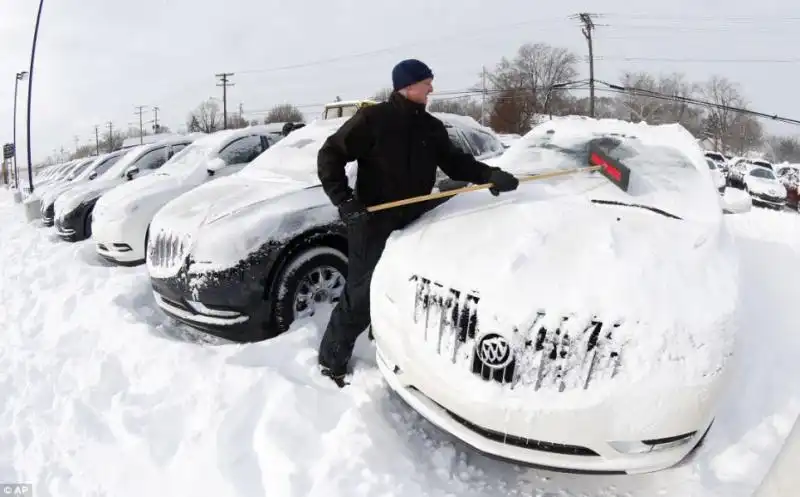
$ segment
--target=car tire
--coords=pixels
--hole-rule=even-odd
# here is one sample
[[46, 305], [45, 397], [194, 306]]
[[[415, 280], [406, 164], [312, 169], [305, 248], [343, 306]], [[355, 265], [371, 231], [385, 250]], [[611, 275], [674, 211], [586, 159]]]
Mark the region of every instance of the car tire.
[[289, 261], [279, 275], [275, 285], [276, 293], [274, 299], [273, 318], [276, 335], [287, 332], [297, 317], [306, 317], [302, 311], [307, 311], [309, 317], [316, 313], [315, 305], [322, 303], [337, 304], [344, 289], [347, 273], [347, 256], [339, 250], [326, 246], [319, 246], [304, 250]]

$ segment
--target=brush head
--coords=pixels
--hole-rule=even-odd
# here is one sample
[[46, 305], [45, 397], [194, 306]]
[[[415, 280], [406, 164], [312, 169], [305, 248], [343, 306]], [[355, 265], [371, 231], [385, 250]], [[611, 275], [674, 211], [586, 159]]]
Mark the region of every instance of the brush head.
[[631, 170], [629, 168], [617, 160], [611, 157], [596, 142], [591, 142], [589, 146], [589, 154], [588, 161], [590, 166], [598, 166], [601, 174], [623, 191], [627, 192], [629, 187]]

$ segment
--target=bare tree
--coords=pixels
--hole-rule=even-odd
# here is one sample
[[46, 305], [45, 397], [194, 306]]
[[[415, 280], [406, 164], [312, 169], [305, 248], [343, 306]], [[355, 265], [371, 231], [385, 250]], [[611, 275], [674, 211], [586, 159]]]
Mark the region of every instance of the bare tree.
[[481, 104], [470, 97], [464, 97], [456, 99], [450, 98], [431, 101], [428, 107], [428, 112], [437, 112], [454, 114], [468, 116], [480, 122], [481, 118]]
[[492, 93], [496, 95], [492, 100], [492, 122], [503, 121], [507, 132], [524, 133], [528, 131], [536, 114], [545, 114], [552, 111], [551, 105], [556, 104], [562, 99], [565, 104], [568, 99], [564, 98], [561, 91], [550, 91], [555, 85], [572, 81], [578, 74], [576, 69], [577, 57], [567, 49], [555, 47], [542, 43], [521, 45], [515, 58], [511, 60], [504, 57], [497, 65], [493, 71], [487, 73]]
[[244, 128], [248, 126], [249, 122], [240, 115], [238, 114], [230, 114], [228, 117], [228, 129], [235, 129]]
[[730, 148], [731, 134], [735, 132], [734, 125], [737, 120], [738, 113], [728, 107], [744, 108], [746, 103], [740, 92], [738, 85], [723, 77], [714, 76], [700, 88], [701, 95], [707, 101], [721, 107], [712, 107], [706, 110], [705, 129], [708, 136], [712, 141], [716, 150], [724, 152]]
[[800, 141], [797, 137], [779, 136], [772, 136], [767, 139], [765, 144], [772, 152], [772, 160], [776, 162], [781, 162], [800, 163]]
[[370, 99], [378, 102], [383, 102], [388, 100], [389, 96], [393, 93], [393, 88], [383, 88], [379, 90], [373, 95]]
[[290, 104], [281, 104], [272, 108], [264, 119], [264, 124], [286, 122], [304, 122], [304, 117], [298, 108]]
[[730, 125], [726, 138], [726, 143], [730, 150], [736, 154], [742, 156], [749, 151], [761, 148], [763, 144], [763, 128], [757, 119], [751, 116], [740, 113], [736, 113]]
[[223, 128], [223, 117], [220, 111], [219, 106], [216, 101], [209, 99], [198, 106], [194, 111], [189, 114], [187, 121], [187, 128], [189, 132], [194, 132], [213, 133]]

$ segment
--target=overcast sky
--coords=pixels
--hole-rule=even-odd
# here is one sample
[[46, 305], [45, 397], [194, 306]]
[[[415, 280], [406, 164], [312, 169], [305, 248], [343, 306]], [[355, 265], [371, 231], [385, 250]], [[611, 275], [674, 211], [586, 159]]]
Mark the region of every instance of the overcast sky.
[[[138, 122], [135, 105], [160, 106], [159, 120], [176, 131], [185, 126], [186, 114], [205, 98], [222, 97], [214, 73], [233, 72], [234, 87], [229, 89], [229, 105], [249, 117], [278, 103], [291, 102], [311, 114], [338, 95], [345, 99], [367, 97], [389, 84], [392, 64], [407, 56], [423, 59], [434, 69], [436, 90], [461, 90], [476, 83], [482, 66], [492, 67], [502, 56], [511, 56], [525, 42], [547, 42], [586, 55], [586, 45], [577, 21], [568, 17], [581, 10], [599, 14], [595, 36], [596, 78], [617, 83], [623, 70], [678, 71], [697, 81], [719, 73], [739, 83], [752, 109], [800, 119], [800, 103], [797, 87], [800, 76], [800, 19], [795, 0], [674, 0], [670, 2], [634, 2], [621, 0], [538, 2], [527, 0], [407, 0], [392, 2], [357, 0], [46, 0], [42, 14], [33, 85], [32, 136], [34, 162], [45, 158], [58, 148], [74, 149], [76, 135], [82, 143], [94, 142], [94, 125], [124, 128]], [[11, 142], [14, 73], [28, 69], [37, 5], [36, 0], [0, 0], [0, 142]], [[26, 82], [20, 86], [17, 133], [20, 151], [25, 147]], [[800, 134], [800, 127], [763, 122], [771, 133]], [[584, 78], [588, 76], [588, 65], [581, 63]]]

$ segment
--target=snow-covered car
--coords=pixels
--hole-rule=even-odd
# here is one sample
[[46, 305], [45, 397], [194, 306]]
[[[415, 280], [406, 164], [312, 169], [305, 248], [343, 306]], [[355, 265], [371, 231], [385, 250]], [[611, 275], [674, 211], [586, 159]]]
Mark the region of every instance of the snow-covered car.
[[751, 196], [754, 205], [768, 207], [779, 210], [782, 210], [786, 204], [787, 190], [776, 176], [772, 170], [765, 167], [755, 166], [750, 169], [743, 179], [745, 186], [745, 191]]
[[733, 159], [731, 167], [729, 168], [728, 181], [728, 185], [737, 188], [746, 189], [745, 178], [752, 167], [762, 167], [774, 171], [773, 165], [768, 161], [743, 157], [738, 157]]
[[793, 209], [800, 210], [800, 165], [796, 164], [787, 164], [778, 167], [777, 175], [787, 192], [786, 199], [786, 206]]
[[97, 201], [102, 195], [117, 186], [141, 176], [151, 174], [174, 155], [200, 137], [205, 135], [200, 133], [175, 138], [171, 138], [132, 148], [108, 170], [90, 183], [79, 185], [59, 195], [54, 204], [55, 228], [62, 239], [74, 242], [91, 238], [91, 220], [92, 212]]
[[41, 214], [43, 225], [49, 227], [54, 225], [55, 210], [54, 205], [56, 199], [62, 194], [68, 191], [77, 185], [81, 185], [89, 181], [92, 181], [104, 173], [124, 155], [127, 151], [119, 150], [101, 156], [92, 161], [88, 167], [70, 182], [51, 187], [41, 194]]
[[715, 186], [720, 194], [724, 193], [726, 185], [726, 178], [724, 174], [721, 170], [716, 161], [706, 158], [706, 162], [710, 171], [711, 171]]
[[[324, 141], [349, 118], [319, 119], [291, 133], [237, 174], [210, 182], [186, 193], [165, 205], [152, 219], [146, 262], [156, 301], [165, 313], [193, 327], [225, 339], [244, 342], [267, 339], [286, 331], [295, 320], [313, 315], [319, 306], [337, 302], [343, 288], [347, 267], [347, 247], [346, 232], [336, 210], [321, 188], [317, 172], [317, 154]], [[446, 124], [452, 144], [466, 150], [484, 151], [476, 158], [489, 162], [505, 151], [494, 133], [470, 118], [448, 114], [433, 113]], [[437, 183], [442, 190], [447, 177], [440, 171]], [[354, 162], [348, 165], [351, 177], [356, 166]]]
[[728, 162], [724, 155], [720, 153], [712, 151], [705, 151], [704, 153], [706, 157], [714, 162], [718, 169], [722, 171], [723, 175], [727, 175], [728, 166]]
[[144, 262], [149, 226], [155, 213], [169, 201], [208, 181], [233, 174], [241, 169], [282, 138], [281, 134], [269, 130], [267, 126], [251, 126], [246, 128], [220, 131], [197, 140], [173, 157], [155, 173], [118, 186], [101, 197], [95, 205], [91, 230], [98, 254], [111, 261], [121, 264], [136, 265]]
[[627, 194], [598, 173], [581, 173], [561, 178], [521, 184], [517, 191], [495, 198], [477, 192], [460, 195], [432, 210], [402, 232], [393, 232], [374, 274], [371, 289], [371, 319], [379, 368], [389, 387], [429, 421], [480, 452], [506, 460], [563, 470], [638, 473], [670, 467], [685, 459], [709, 429], [726, 382], [736, 334], [735, 312], [738, 295], [737, 257], [704, 156], [692, 135], [678, 124], [659, 126], [573, 116], [538, 125], [494, 163], [515, 174], [533, 174], [547, 170], [588, 166], [590, 143], [631, 170]]

